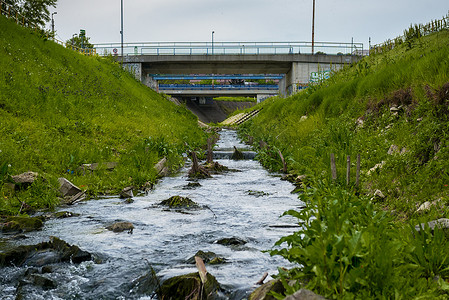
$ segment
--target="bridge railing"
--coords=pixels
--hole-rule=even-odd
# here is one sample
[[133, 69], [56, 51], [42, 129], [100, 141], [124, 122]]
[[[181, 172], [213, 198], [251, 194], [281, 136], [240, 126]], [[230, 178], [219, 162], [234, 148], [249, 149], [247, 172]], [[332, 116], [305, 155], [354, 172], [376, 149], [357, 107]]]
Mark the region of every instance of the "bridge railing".
[[[274, 54], [312, 54], [312, 42], [213, 42], [156, 42], [148, 43], [125, 43], [123, 49], [124, 56], [139, 55], [251, 55]], [[363, 43], [347, 43], [325, 42], [314, 42], [314, 54], [322, 53], [327, 54], [345, 54], [356, 55], [363, 52]], [[94, 45], [99, 55], [121, 55], [121, 43], [109, 43], [107, 44], [96, 44]]]
[[279, 90], [278, 85], [218, 85], [196, 84], [159, 84], [159, 90], [271, 90], [275, 91]]

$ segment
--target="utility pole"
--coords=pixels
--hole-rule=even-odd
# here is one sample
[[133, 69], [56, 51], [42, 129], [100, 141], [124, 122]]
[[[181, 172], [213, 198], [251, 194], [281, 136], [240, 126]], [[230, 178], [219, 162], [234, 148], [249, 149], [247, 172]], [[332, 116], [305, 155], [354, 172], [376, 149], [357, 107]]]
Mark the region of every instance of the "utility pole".
[[313, 8], [312, 25], [312, 54], [314, 54], [314, 33], [315, 17], [315, 0], [313, 0]]
[[123, 50], [123, 43], [124, 39], [123, 38], [123, 0], [121, 0], [121, 32], [120, 30], [121, 36], [121, 50], [122, 62], [122, 66], [123, 64], [123, 59], [124, 55]]
[[212, 55], [214, 55], [214, 31], [212, 31]]
[[52, 31], [53, 39], [55, 34], [55, 30], [54, 17], [53, 17], [56, 13], [57, 15], [57, 12], [53, 12], [51, 15], [51, 23]]

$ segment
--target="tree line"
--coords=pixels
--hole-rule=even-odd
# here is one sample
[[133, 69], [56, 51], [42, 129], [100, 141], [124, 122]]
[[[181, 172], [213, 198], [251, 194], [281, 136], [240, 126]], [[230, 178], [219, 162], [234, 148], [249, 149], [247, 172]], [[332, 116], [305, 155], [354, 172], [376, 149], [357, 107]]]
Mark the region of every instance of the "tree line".
[[50, 7], [56, 8], [57, 0], [3, 0], [3, 2], [7, 4], [26, 19], [30, 23], [36, 26], [40, 27], [44, 27], [46, 23], [50, 21]]

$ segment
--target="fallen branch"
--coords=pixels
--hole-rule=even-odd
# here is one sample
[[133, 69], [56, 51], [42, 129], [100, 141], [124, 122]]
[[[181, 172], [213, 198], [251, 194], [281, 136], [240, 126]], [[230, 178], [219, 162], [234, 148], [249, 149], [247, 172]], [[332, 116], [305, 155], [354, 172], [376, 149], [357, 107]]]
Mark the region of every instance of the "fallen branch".
[[267, 277], [268, 276], [268, 272], [265, 272], [262, 277], [256, 284], [257, 285], [263, 285], [264, 281]]

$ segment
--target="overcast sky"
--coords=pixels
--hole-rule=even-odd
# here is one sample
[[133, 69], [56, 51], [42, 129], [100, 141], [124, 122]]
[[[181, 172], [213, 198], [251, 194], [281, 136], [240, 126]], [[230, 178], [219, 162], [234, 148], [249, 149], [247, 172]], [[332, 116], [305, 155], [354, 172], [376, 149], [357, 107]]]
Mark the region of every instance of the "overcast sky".
[[[214, 38], [216, 42], [227, 41], [241, 42], [252, 41], [276, 41], [287, 42], [294, 41], [311, 41], [312, 7], [313, 0], [124, 0], [124, 42], [195, 41], [202, 42], [211, 40], [211, 32], [215, 31]], [[366, 49], [371, 36], [372, 45], [400, 35], [412, 23], [425, 23], [433, 19], [439, 19], [449, 12], [449, 0], [316, 0], [315, 42], [351, 42], [351, 37], [356, 42], [363, 42]], [[120, 42], [120, 0], [58, 0], [54, 18], [57, 35], [61, 40], [67, 40], [75, 33], [79, 33], [79, 29], [85, 29], [91, 43]]]

